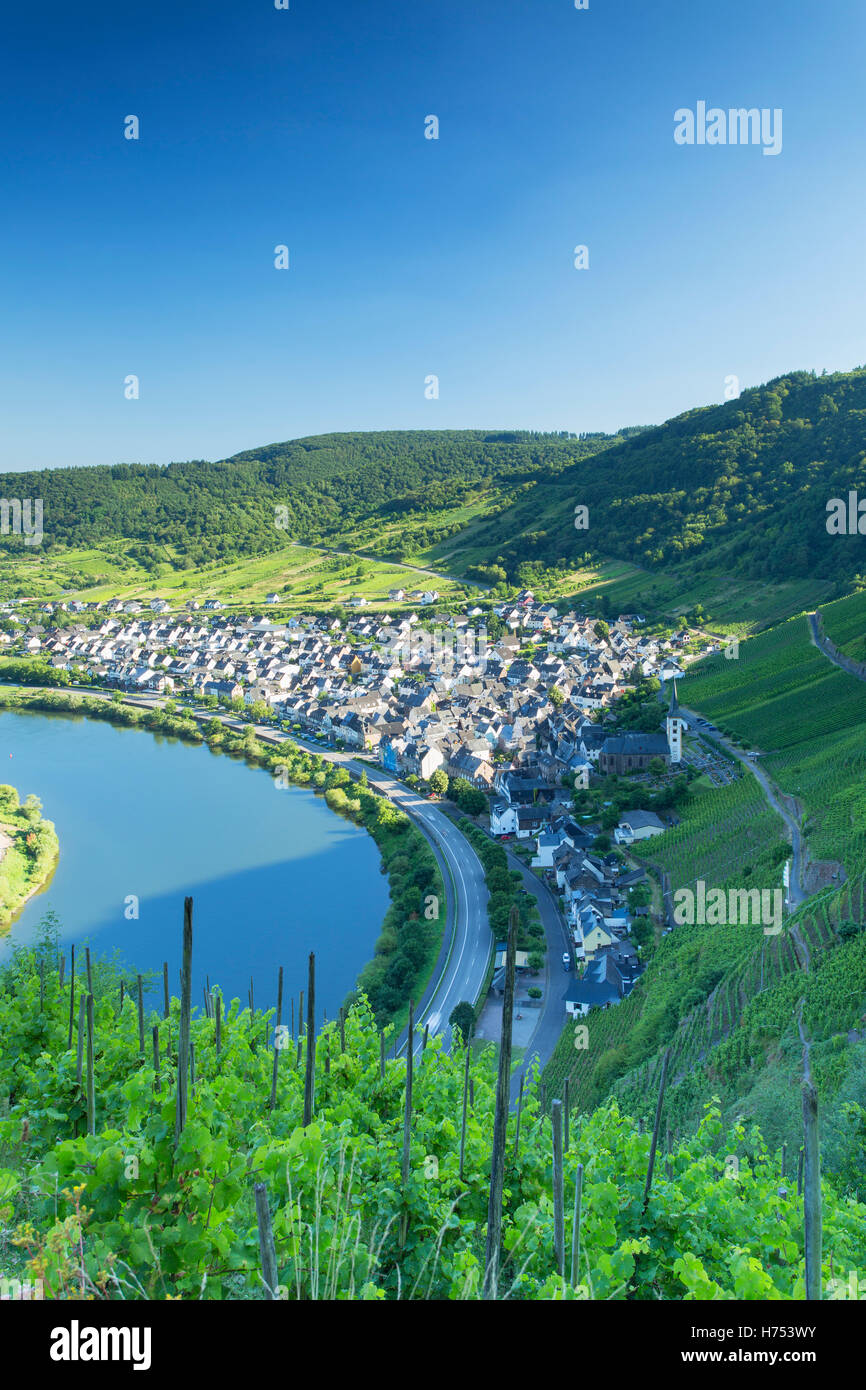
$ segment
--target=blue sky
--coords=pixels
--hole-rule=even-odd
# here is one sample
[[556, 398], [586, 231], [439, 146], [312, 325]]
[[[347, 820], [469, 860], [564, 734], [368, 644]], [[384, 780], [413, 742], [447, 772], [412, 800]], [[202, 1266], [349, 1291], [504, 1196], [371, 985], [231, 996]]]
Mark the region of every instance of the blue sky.
[[[729, 0], [722, 4], [656, 0], [592, 0], [586, 12], [565, 0], [295, 0], [282, 12], [267, 0], [149, 0], [146, 5], [47, 2], [5, 14], [2, 126], [0, 468], [222, 457], [275, 440], [345, 429], [497, 427], [590, 430], [653, 422], [722, 397], [729, 373], [747, 387], [794, 368], [845, 369], [865, 362], [863, 280], [866, 197], [862, 100], [866, 9], [847, 0]], [[697, 104], [783, 108], [783, 152], [773, 159], [756, 147], [679, 147], [673, 142], [674, 110]], [[126, 115], [140, 117], [140, 140], [122, 138]], [[573, 247], [589, 246], [590, 269], [574, 270]], [[289, 245], [290, 270], [274, 269], [275, 245]], [[439, 116], [440, 140], [424, 139], [424, 117]], [[140, 399], [123, 398], [127, 375], [139, 376]], [[424, 399], [425, 377], [439, 377], [439, 400]]]

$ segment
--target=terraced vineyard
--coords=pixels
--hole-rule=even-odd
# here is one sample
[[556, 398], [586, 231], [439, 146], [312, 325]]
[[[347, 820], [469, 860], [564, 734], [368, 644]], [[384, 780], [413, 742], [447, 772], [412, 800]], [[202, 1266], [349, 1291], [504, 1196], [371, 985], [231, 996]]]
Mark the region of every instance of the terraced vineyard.
[[[866, 875], [835, 891], [822, 893], [789, 919], [783, 934], [756, 942], [727, 970], [706, 1001], [683, 1016], [670, 1040], [670, 1112], [685, 1126], [700, 1110], [707, 1095], [721, 1093], [728, 1116], [747, 1114], [764, 1125], [773, 1142], [796, 1142], [800, 1115], [787, 1102], [768, 1107], [767, 1096], [785, 1093], [776, 1075], [783, 1064], [790, 1066], [794, 1098], [799, 1041], [795, 1018], [802, 999], [804, 1023], [816, 1047], [816, 1067], [829, 1129], [845, 1128], [844, 1082], [857, 1059], [843, 1056], [846, 1035], [866, 1023], [866, 929], [855, 930], [866, 919]], [[613, 1095], [634, 1113], [648, 1119], [662, 1054], [662, 1049], [618, 1078], [612, 1086]]]
[[[804, 811], [806, 847], [811, 859], [838, 860], [852, 876], [866, 867], [866, 684], [836, 667], [811, 643], [806, 618], [802, 615], [741, 644], [737, 661], [716, 656], [698, 664], [682, 683], [681, 700], [765, 752], [764, 766], [783, 792], [796, 797]], [[866, 614], [866, 595], [859, 594], [823, 609], [827, 636], [854, 655], [851, 643]]]
[[823, 622], [824, 633], [842, 652], [857, 661], [866, 661], [866, 592], [862, 592], [823, 606], [820, 610]]
[[781, 880], [780, 864], [787, 857], [788, 847], [781, 818], [768, 804], [755, 778], [750, 775], [741, 775], [720, 789], [701, 782], [693, 783], [690, 799], [684, 804], [679, 825], [633, 847], [633, 855], [658, 864], [669, 873], [674, 888], [693, 886], [698, 877], [713, 887], [731, 886], [757, 888], [780, 886]]

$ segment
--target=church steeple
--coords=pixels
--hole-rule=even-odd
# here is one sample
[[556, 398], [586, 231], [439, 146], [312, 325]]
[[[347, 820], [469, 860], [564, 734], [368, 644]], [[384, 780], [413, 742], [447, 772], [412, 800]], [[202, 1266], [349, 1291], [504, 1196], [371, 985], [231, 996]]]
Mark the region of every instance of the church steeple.
[[680, 764], [682, 757], [682, 732], [685, 722], [680, 715], [676, 689], [676, 678], [674, 677], [669, 711], [665, 722], [671, 765]]

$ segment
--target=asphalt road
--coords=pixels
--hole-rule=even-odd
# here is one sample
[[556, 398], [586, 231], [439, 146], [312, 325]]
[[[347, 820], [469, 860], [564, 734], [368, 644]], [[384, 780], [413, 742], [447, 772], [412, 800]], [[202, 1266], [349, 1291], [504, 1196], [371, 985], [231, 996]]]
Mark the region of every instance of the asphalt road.
[[[442, 947], [429, 984], [415, 1007], [416, 1040], [414, 1050], [417, 1056], [422, 1047], [424, 1025], [428, 1026], [428, 1037], [441, 1035], [443, 1051], [450, 1051], [451, 1041], [450, 1013], [462, 999], [474, 1004], [482, 986], [490, 957], [491, 939], [487, 913], [487, 892], [482, 865], [470, 844], [445, 813], [417, 793], [379, 769], [356, 759], [350, 754], [277, 731], [267, 725], [252, 725], [217, 714], [226, 723], [243, 730], [253, 727], [262, 741], [279, 744], [288, 738], [325, 759], [344, 766], [353, 776], [366, 772], [368, 781], [410, 816], [428, 840], [439, 864], [446, 887], [445, 922]], [[398, 1054], [405, 1051], [408, 1029], [404, 1029], [397, 1046]], [[213, 719], [215, 711], [197, 713], [198, 718]]]
[[558, 901], [546, 882], [539, 879], [521, 860], [509, 853], [509, 868], [520, 870], [525, 888], [535, 897], [546, 937], [548, 978], [543, 1007], [539, 1012], [539, 1018], [520, 1065], [513, 1074], [511, 1080], [511, 1101], [517, 1100], [521, 1078], [527, 1076], [531, 1066], [536, 1062], [540, 1072], [552, 1055], [567, 1021], [564, 996], [574, 974], [564, 969], [562, 963], [563, 951], [568, 950], [574, 964], [572, 943], [559, 909]]
[[[262, 741], [278, 744], [288, 739], [332, 762], [339, 763], [356, 777], [365, 771], [368, 781], [409, 815], [428, 840], [438, 861], [446, 888], [445, 921], [442, 947], [429, 983], [416, 1005], [415, 1055], [421, 1051], [424, 1025], [430, 1037], [441, 1035], [443, 1051], [451, 1050], [451, 1029], [448, 1021], [453, 1008], [463, 1000], [475, 1004], [486, 975], [493, 944], [487, 914], [488, 895], [482, 866], [470, 843], [444, 811], [382, 770], [341, 751], [276, 730], [267, 725], [252, 725], [217, 710], [197, 710], [199, 720], [215, 718], [237, 729], [253, 728]], [[515, 1097], [520, 1079], [535, 1058], [542, 1068], [554, 1050], [566, 1020], [563, 996], [572, 976], [561, 967], [562, 952], [571, 946], [553, 893], [517, 857], [509, 854], [510, 865], [521, 873], [525, 888], [536, 898], [547, 942], [549, 979], [544, 1006], [521, 1065], [511, 1083]], [[141, 694], [127, 702], [158, 709], [165, 701]], [[65, 687], [108, 700], [111, 693], [93, 687]], [[398, 1054], [406, 1051], [406, 1028], [398, 1040]]]

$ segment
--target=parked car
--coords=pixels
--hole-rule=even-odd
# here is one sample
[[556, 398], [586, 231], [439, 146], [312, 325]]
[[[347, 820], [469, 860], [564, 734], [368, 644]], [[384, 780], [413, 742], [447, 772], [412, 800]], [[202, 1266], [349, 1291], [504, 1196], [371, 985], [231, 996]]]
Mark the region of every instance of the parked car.
[[562, 955], [562, 959], [564, 968], [567, 972], [571, 967], [571, 957], [569, 952], [565, 951]]

